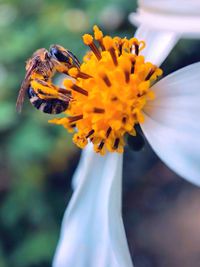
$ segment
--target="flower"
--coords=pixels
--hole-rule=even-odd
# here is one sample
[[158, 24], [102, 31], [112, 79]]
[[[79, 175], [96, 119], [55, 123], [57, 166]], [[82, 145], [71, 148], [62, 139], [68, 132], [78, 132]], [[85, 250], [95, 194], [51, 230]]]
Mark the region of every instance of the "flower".
[[75, 133], [73, 139], [74, 143], [81, 148], [84, 148], [89, 142], [93, 143], [95, 151], [103, 155], [107, 152], [117, 152], [122, 153], [124, 149], [126, 135], [138, 136], [136, 125], [143, 122], [144, 119], [142, 111], [145, 105], [155, 97], [150, 88], [151, 84], [162, 74], [162, 71], [150, 62], [145, 62], [144, 57], [139, 54], [145, 45], [143, 41], [139, 41], [135, 38], [130, 39], [115, 37], [104, 36], [96, 25], [94, 28], [94, 37], [98, 42], [101, 49], [98, 48], [94, 42], [94, 38], [88, 34], [84, 34], [83, 39], [84, 43], [90, 47], [92, 52], [87, 53], [81, 66], [80, 70], [76, 68], [69, 69], [69, 75], [74, 77], [75, 81], [67, 79], [64, 82], [65, 87], [71, 91], [72, 101], [69, 108], [65, 112], [68, 117], [51, 120], [51, 122], [62, 125], [71, 131], [73, 125]]
[[[131, 134], [137, 134], [137, 129], [132, 133], [128, 127], [123, 128], [121, 124], [108, 126], [101, 122], [93, 131], [97, 132], [96, 140], [92, 140], [85, 150], [73, 180], [78, 181], [76, 188], [64, 217], [59, 244], [54, 258], [53, 267], [73, 266], [77, 267], [92, 266], [127, 267], [132, 266], [124, 231], [121, 215], [121, 180], [122, 154], [110, 152], [122, 152], [124, 134]], [[148, 80], [148, 84], [145, 88], [145, 97], [144, 102], [140, 103], [137, 115], [133, 121], [133, 125], [140, 123], [144, 134], [152, 147], [164, 162], [175, 171], [193, 183], [200, 185], [200, 142], [198, 138], [200, 130], [200, 124], [197, 123], [200, 113], [199, 103], [200, 95], [198, 80], [200, 73], [200, 62], [177, 71], [152, 85], [153, 81], [162, 73], [154, 64], [145, 62], [143, 57], [138, 52], [143, 44], [134, 38], [133, 46], [135, 50], [135, 55], [131, 55], [130, 39], [126, 48], [122, 53], [131, 62], [139, 58], [142, 63], [142, 77], [137, 84], [138, 88], [142, 85], [147, 76], [153, 75]], [[108, 38], [110, 46], [106, 47], [102, 40], [103, 36], [100, 34], [97, 39], [103, 52], [95, 46], [91, 36], [86, 36], [85, 42], [87, 42], [94, 54], [87, 54], [85, 61], [81, 67], [80, 71], [72, 69], [70, 73], [75, 79], [73, 83], [66, 81], [67, 89], [71, 89], [75, 101], [68, 112], [73, 119], [63, 118], [52, 122], [63, 125], [71, 131], [73, 123], [83, 140], [81, 143], [75, 139], [79, 146], [86, 146], [88, 140], [94, 133], [87, 137], [91, 130], [88, 126], [92, 123], [97, 124], [99, 117], [108, 120], [104, 112], [95, 113], [93, 104], [98, 104], [101, 99], [96, 98], [98, 86], [100, 84], [99, 90], [104, 97], [104, 87], [108, 87], [112, 93], [109, 83], [114, 81], [110, 79], [115, 73], [114, 67], [119, 49], [118, 45], [121, 39], [117, 39], [117, 46], [113, 45], [112, 38]], [[121, 91], [117, 95], [124, 104], [122, 83], [128, 87], [127, 91], [133, 89], [131, 85], [127, 86], [126, 75], [127, 65], [120, 62], [121, 71], [115, 77], [115, 84], [119, 83], [119, 87], [115, 86]], [[114, 126], [115, 134], [120, 132], [118, 146], [113, 146], [117, 137], [110, 138], [108, 144], [100, 145], [103, 138], [107, 137], [107, 129]], [[90, 102], [88, 106], [86, 100], [89, 95], [91, 86], [95, 86], [93, 91], [95, 100]], [[95, 151], [104, 154], [106, 150], [102, 152], [103, 146], [109, 151], [104, 157], [91, 151], [94, 144]], [[99, 74], [98, 62], [103, 58], [103, 66]], [[110, 48], [114, 48], [116, 57], [113, 58]], [[91, 82], [94, 77], [98, 78], [99, 84]], [[126, 116], [130, 116], [129, 109], [119, 109], [127, 112]], [[90, 119], [84, 124], [85, 113]], [[116, 105], [111, 107], [110, 112], [118, 108]], [[129, 72], [129, 81], [134, 73]], [[84, 114], [84, 104], [87, 108]], [[83, 124], [76, 123], [83, 120]], [[128, 97], [126, 100], [129, 106]], [[83, 132], [86, 127], [87, 132]], [[92, 66], [88, 65], [90, 61]]]
[[138, 0], [139, 5], [138, 9], [136, 13], [134, 12], [129, 15], [130, 22], [137, 26], [140, 26], [136, 32], [135, 36], [139, 39], [143, 40], [148, 43], [148, 47], [142, 51], [142, 55], [144, 55], [146, 60], [150, 60], [159, 67], [176, 44], [180, 38], [200, 38], [200, 2], [197, 0], [193, 0], [189, 1], [185, 0], [177, 0], [175, 5], [174, 0]]

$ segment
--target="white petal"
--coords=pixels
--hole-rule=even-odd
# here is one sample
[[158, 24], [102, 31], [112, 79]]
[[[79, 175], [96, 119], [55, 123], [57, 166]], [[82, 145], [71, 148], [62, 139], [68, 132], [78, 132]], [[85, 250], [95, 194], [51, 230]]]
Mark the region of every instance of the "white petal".
[[129, 16], [130, 21], [135, 25], [137, 26], [142, 25], [153, 30], [161, 31], [172, 32], [181, 36], [192, 38], [199, 38], [200, 36], [200, 16], [198, 15], [187, 15], [174, 14], [160, 13], [156, 11], [154, 11], [146, 10], [142, 8], [138, 9], [137, 13], [131, 13]]
[[92, 152], [87, 159], [90, 165], [90, 171], [83, 171], [83, 176], [79, 181], [76, 190], [75, 190], [69, 205], [65, 213], [62, 225], [60, 240], [56, 252], [53, 263], [53, 267], [64, 267], [68, 266], [79, 267], [133, 267], [128, 248], [125, 234], [121, 216], [121, 189], [122, 167], [122, 155], [116, 153], [108, 154], [103, 157]]
[[174, 1], [175, 0], [139, 0], [139, 6], [140, 8], [154, 12], [152, 11], [159, 13], [169, 13], [174, 14], [189, 15], [200, 15], [200, 1], [198, 0], [176, 0], [176, 5]]
[[142, 25], [138, 28], [134, 36], [140, 40], [144, 40], [146, 44], [146, 47], [141, 52], [141, 53], [145, 58], [146, 61], [149, 61], [158, 66], [160, 66], [169, 54], [173, 48], [176, 44], [179, 38], [175, 33], [171, 32], [155, 30], [150, 29], [148, 26]]
[[87, 176], [91, 169], [91, 163], [90, 163], [94, 154], [92, 144], [88, 144], [85, 149], [83, 149], [81, 153], [81, 157], [79, 161], [79, 163], [73, 175], [72, 182], [72, 186], [73, 190], [75, 190], [78, 184], [81, 180], [83, 177]]
[[190, 181], [197, 185], [200, 185], [200, 125], [199, 121], [200, 117], [200, 85], [199, 81], [200, 73], [200, 63], [196, 63], [173, 73], [160, 81], [155, 85], [152, 88], [156, 95], [156, 99], [148, 104], [144, 109], [145, 121], [141, 126], [146, 137], [152, 147], [158, 155], [170, 168], [189, 181]]

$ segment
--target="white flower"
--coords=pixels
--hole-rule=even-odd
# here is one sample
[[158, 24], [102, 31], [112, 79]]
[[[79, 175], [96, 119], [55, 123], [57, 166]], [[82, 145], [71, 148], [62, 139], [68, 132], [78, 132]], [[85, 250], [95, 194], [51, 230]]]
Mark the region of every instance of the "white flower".
[[[122, 155], [115, 153], [108, 153], [103, 157], [93, 152], [92, 148], [89, 144], [83, 152], [79, 165], [73, 178], [75, 190], [69, 205], [65, 213], [62, 225], [60, 239], [54, 259], [53, 263], [53, 267], [129, 267], [133, 266], [131, 260], [128, 248], [121, 215], [121, 195], [122, 163]], [[150, 102], [144, 109], [145, 122], [141, 126], [144, 134], [154, 150], [167, 165], [176, 172], [189, 181], [200, 186], [200, 139], [199, 141], [200, 125], [198, 122], [200, 115], [200, 88], [199, 84], [200, 68], [200, 62], [177, 71], [156, 83], [152, 88], [156, 95], [155, 100]], [[169, 34], [165, 32], [162, 38], [169, 36], [170, 46], [159, 42], [159, 48], [155, 57], [156, 51], [146, 50], [146, 57], [154, 63], [161, 64], [177, 40], [177, 35], [173, 33]], [[159, 32], [147, 31], [148, 38], [147, 47], [156, 42], [154, 36], [162, 37]], [[163, 51], [168, 47], [167, 52]]]
[[131, 13], [129, 16], [130, 21], [136, 26], [140, 26], [136, 32], [136, 36], [138, 39], [145, 40], [148, 45], [147, 48], [142, 51], [142, 53], [145, 57], [148, 62], [150, 60], [159, 67], [162, 63], [180, 38], [182, 37], [187, 38], [200, 38], [200, 1], [198, 0], [139, 0], [139, 6], [137, 12]]
[[[75, 180], [79, 181], [76, 189], [65, 214], [62, 226], [61, 236], [55, 257], [53, 267], [60, 267], [69, 266], [80, 267], [127, 267], [132, 266], [124, 231], [121, 215], [121, 197], [122, 155], [116, 153], [112, 154], [108, 154], [104, 157], [94, 153], [90, 145], [84, 151], [78, 168], [75, 174]], [[143, 132], [154, 150], [167, 165], [183, 177], [195, 184], [200, 185], [200, 123], [198, 123], [200, 116], [200, 87], [199, 83], [200, 71], [200, 63], [196, 63], [177, 71], [158, 82], [152, 87], [155, 92], [157, 97], [152, 103], [147, 105], [144, 111], [145, 117], [145, 123], [141, 125]]]

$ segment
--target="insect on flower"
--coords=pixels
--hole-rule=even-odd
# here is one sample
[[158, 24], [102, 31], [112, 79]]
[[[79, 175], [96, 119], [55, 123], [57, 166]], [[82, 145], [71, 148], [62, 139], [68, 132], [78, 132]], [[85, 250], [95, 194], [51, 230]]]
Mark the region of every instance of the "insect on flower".
[[79, 70], [80, 64], [78, 60], [73, 53], [59, 45], [51, 45], [49, 51], [44, 48], [37, 50], [27, 62], [26, 65], [26, 74], [21, 86], [18, 96], [16, 107], [18, 112], [21, 112], [21, 110], [24, 100], [25, 93], [27, 92], [30, 101], [34, 107], [46, 113], [53, 114], [58, 114], [62, 112], [67, 109], [70, 101], [71, 97], [70, 91], [62, 88], [59, 88], [52, 83], [52, 79], [56, 72], [61, 73], [68, 74], [68, 70], [72, 67], [77, 67]]
[[[147, 102], [154, 98], [154, 94], [151, 89], [152, 83], [163, 73], [156, 65], [145, 61], [144, 57], [140, 55], [141, 50], [145, 47], [145, 43], [135, 38], [130, 39], [117, 37], [104, 36], [98, 27], [94, 25], [94, 37], [88, 33], [83, 36], [83, 42], [92, 50], [85, 55], [79, 71], [75, 66], [69, 70], [69, 74], [75, 80], [64, 79], [64, 86], [70, 91], [74, 101], [70, 104], [70, 108], [66, 111], [67, 117], [49, 121], [61, 125], [72, 132], [73, 128], [75, 132], [73, 140], [80, 148], [84, 148], [88, 143], [92, 142], [94, 146], [94, 150], [103, 155], [106, 151], [123, 153], [125, 142], [126, 135], [127, 137], [137, 142], [133, 146], [135, 150], [139, 150], [143, 144], [143, 138], [140, 134], [139, 124], [143, 122], [144, 118], [142, 111]], [[84, 78], [80, 76], [80, 72], [84, 74]]]

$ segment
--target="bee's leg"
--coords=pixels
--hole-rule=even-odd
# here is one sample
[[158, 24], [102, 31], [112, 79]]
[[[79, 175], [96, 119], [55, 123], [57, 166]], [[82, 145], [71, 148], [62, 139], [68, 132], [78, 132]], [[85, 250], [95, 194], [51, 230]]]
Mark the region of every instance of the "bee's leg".
[[39, 97], [42, 99], [57, 99], [69, 102], [71, 99], [69, 92], [69, 91], [60, 88], [49, 82], [43, 80], [37, 79], [31, 81], [31, 86]]

